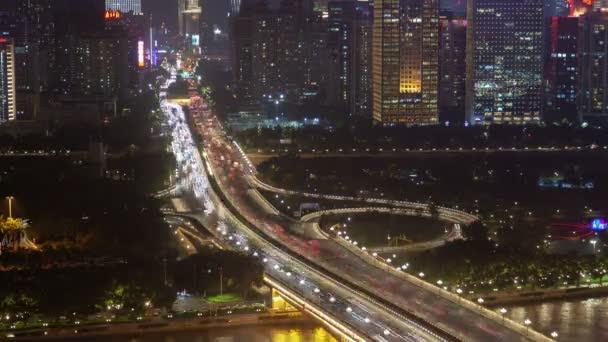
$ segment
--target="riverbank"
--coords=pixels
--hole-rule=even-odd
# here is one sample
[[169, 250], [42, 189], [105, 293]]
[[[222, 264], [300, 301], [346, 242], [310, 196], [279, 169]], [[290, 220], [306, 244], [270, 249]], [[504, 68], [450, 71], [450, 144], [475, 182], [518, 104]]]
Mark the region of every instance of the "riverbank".
[[158, 319], [133, 323], [90, 325], [78, 327], [67, 327], [29, 330], [10, 332], [1, 332], [0, 340], [7, 338], [16, 339], [20, 341], [62, 341], [68, 339], [77, 339], [85, 337], [134, 336], [144, 335], [154, 333], [162, 333], [182, 331], [193, 331], [211, 329], [249, 326], [278, 325], [285, 324], [304, 323], [308, 324], [313, 322], [309, 317], [298, 312], [290, 312], [286, 313], [275, 313], [231, 315], [219, 317], [199, 317], [170, 320]]
[[543, 289], [526, 291], [506, 292], [498, 292], [471, 294], [464, 296], [468, 299], [476, 302], [479, 298], [483, 299], [484, 306], [491, 307], [506, 304], [522, 304], [558, 300], [581, 298], [591, 298], [608, 296], [608, 286], [599, 286], [595, 287], [575, 287], [571, 288]]

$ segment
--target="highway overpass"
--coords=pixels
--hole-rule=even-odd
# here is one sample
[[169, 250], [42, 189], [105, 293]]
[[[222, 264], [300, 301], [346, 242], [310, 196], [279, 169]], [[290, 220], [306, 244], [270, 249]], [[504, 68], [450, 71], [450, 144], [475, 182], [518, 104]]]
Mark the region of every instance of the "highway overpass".
[[[509, 341], [544, 341], [550, 339], [522, 325], [495, 317], [495, 313], [462, 300], [420, 280], [415, 281], [402, 272], [398, 275], [384, 266], [375, 264], [350, 246], [338, 240], [309, 241], [290, 233], [291, 222], [280, 216], [265, 212], [249, 196], [251, 173], [238, 151], [226, 137], [221, 127], [207, 106], [196, 95], [191, 102], [190, 114], [205, 143], [202, 160], [186, 129], [183, 111], [179, 105], [163, 102], [163, 108], [170, 122], [170, 129], [180, 133], [174, 136], [175, 151], [182, 170], [186, 170], [184, 177], [193, 184], [197, 194], [208, 209], [203, 218], [225, 239], [233, 244], [234, 248], [261, 258], [267, 266], [266, 271], [270, 279], [281, 279], [286, 292], [298, 293], [311, 303], [316, 303], [320, 312], [334, 320], [333, 328], [340, 331], [340, 325], [363, 335], [364, 340], [393, 341], [441, 341], [445, 340], [484, 341], [504, 340]], [[464, 215], [448, 208], [439, 208], [446, 215]], [[342, 332], [343, 336], [348, 337], [350, 332]], [[424, 204], [412, 204], [415, 208]], [[471, 214], [468, 219], [475, 220]]]

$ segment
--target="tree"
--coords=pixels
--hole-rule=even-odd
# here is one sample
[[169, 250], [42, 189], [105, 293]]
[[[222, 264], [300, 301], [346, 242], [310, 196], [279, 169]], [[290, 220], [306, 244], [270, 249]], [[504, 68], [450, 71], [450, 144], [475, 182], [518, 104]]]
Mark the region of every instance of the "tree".
[[488, 227], [480, 221], [476, 221], [467, 226], [464, 226], [462, 232], [465, 239], [473, 241], [488, 241]]

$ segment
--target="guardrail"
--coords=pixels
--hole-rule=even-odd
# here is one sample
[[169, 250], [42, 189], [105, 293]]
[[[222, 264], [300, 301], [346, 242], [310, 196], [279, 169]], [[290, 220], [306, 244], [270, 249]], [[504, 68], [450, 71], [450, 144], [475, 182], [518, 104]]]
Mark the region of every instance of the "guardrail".
[[[234, 206], [225, 196], [220, 190], [216, 181], [213, 177], [209, 177], [209, 182], [214, 191], [214, 195], [219, 197], [226, 206], [228, 210], [224, 211], [227, 218], [242, 229], [253, 234], [254, 238], [267, 244], [281, 252], [293, 262], [321, 277], [331, 280], [336, 285], [363, 298], [367, 301], [383, 309], [398, 318], [414, 323], [419, 328], [434, 336], [439, 340], [444, 341], [448, 338], [451, 340], [460, 340], [459, 336], [455, 336], [435, 325], [410, 312], [403, 310], [392, 303], [374, 295], [365, 289], [328, 270], [321, 265], [314, 263], [287, 247], [280, 243], [266, 232], [260, 229], [250, 222], [238, 212]], [[212, 229], [212, 234], [217, 233]], [[213, 175], [207, 170], [208, 174]], [[204, 166], [208, 167], [208, 163]]]
[[170, 195], [177, 190], [177, 186], [176, 185], [172, 185], [171, 187], [164, 189], [158, 191], [152, 194], [152, 197], [158, 198]]
[[[427, 282], [401, 271], [399, 271], [387, 264], [383, 263], [355, 246], [350, 242], [338, 236], [335, 239], [339, 244], [365, 260], [379, 268], [384, 269], [404, 280], [423, 288], [453, 302], [478, 312], [483, 316], [522, 334], [535, 341], [553, 341], [552, 339], [534, 330], [520, 324], [483, 307]], [[363, 199], [345, 196], [313, 194], [277, 188], [260, 181], [252, 172], [251, 178], [254, 183], [261, 188], [273, 192], [295, 195], [302, 195], [310, 197], [339, 200], [362, 201], [404, 206], [417, 210], [421, 209], [428, 210], [429, 206], [423, 203], [405, 201], [378, 199]], [[447, 217], [456, 216], [461, 216], [464, 220], [453, 223], [469, 224], [480, 219], [476, 216], [464, 211], [438, 206], [437, 208], [439, 215], [443, 215]], [[302, 221], [310, 220], [308, 216], [317, 217], [321, 216], [323, 211], [309, 214], [301, 218]], [[250, 163], [249, 159], [236, 142], [233, 142], [239, 149], [244, 158]], [[329, 212], [340, 211], [341, 209], [324, 211]], [[390, 211], [390, 209], [382, 208], [385, 210]]]
[[[283, 189], [272, 186], [265, 183], [258, 179], [255, 175], [250, 175], [251, 179], [254, 184], [260, 188], [268, 191], [283, 194], [301, 196], [324, 199], [344, 201], [362, 202], [373, 203], [377, 203], [391, 206], [404, 207], [411, 209], [428, 211], [429, 205], [424, 203], [396, 200], [381, 199], [373, 198], [360, 198], [348, 196], [330, 195], [309, 193]], [[460, 210], [440, 206], [436, 206], [438, 213], [446, 217], [453, 217], [458, 219], [459, 221], [454, 223], [469, 224], [478, 220], [480, 218], [470, 213]]]
[[313, 303], [307, 300], [295, 292], [291, 291], [280, 283], [279, 281], [265, 275], [264, 277], [264, 281], [275, 289], [287, 300], [294, 306], [303, 311], [308, 313], [321, 322], [327, 327], [344, 338], [349, 341], [367, 341], [366, 334], [356, 330], [359, 329], [350, 328], [341, 323], [330, 316], [324, 313], [322, 309]]
[[[416, 216], [433, 217], [428, 211], [418, 209], [402, 208], [374, 207], [359, 207], [355, 208], [346, 208], [323, 210], [307, 214], [301, 217], [300, 220], [306, 222], [320, 217], [324, 215], [340, 214], [359, 213], [372, 212], [391, 213], [395, 214]], [[466, 224], [467, 220], [461, 220], [455, 217], [450, 213], [442, 213], [440, 209], [437, 216], [441, 220], [456, 224]]]
[[399, 270], [385, 263], [354, 245], [353, 243], [337, 235], [334, 240], [347, 249], [367, 262], [392, 274], [398, 277], [457, 304], [477, 312], [481, 315], [524, 335], [535, 341], [553, 341], [552, 339], [534, 330], [524, 326], [482, 306], [476, 304], [466, 299], [418, 278], [407, 273]]

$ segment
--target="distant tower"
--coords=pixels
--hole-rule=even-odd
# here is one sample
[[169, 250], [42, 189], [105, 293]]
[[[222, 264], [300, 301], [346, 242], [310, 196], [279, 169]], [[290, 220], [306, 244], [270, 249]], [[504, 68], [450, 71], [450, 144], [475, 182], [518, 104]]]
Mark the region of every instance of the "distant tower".
[[202, 11], [198, 0], [178, 0], [178, 15], [179, 33], [183, 36], [195, 34], [199, 34], [200, 26], [199, 27], [200, 18]]
[[16, 118], [16, 99], [15, 64], [15, 51], [12, 39], [4, 37], [0, 37], [0, 124], [10, 121], [14, 121]]
[[119, 11], [125, 13], [132, 12], [135, 14], [142, 14], [141, 0], [106, 0], [106, 10]]

